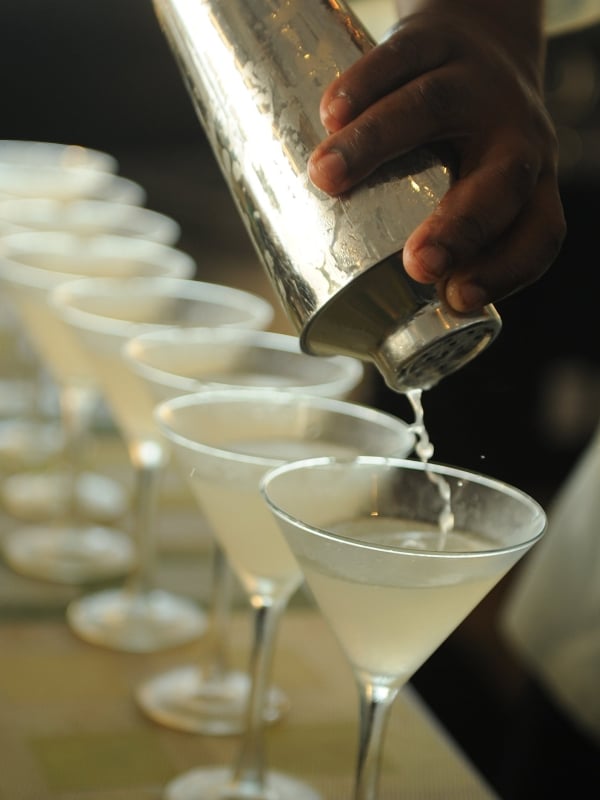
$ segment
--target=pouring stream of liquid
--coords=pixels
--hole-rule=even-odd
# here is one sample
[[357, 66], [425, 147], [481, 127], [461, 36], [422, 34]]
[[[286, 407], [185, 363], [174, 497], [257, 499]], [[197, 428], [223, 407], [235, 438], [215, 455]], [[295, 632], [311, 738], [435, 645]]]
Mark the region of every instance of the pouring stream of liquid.
[[[424, 411], [422, 403], [422, 389], [414, 389], [405, 393], [415, 414], [415, 420], [411, 427], [418, 440], [415, 446], [415, 451], [420, 460], [426, 465], [433, 456], [434, 450], [424, 423]], [[438, 550], [444, 550], [447, 534], [454, 528], [454, 516], [451, 506], [451, 491], [450, 486], [443, 476], [437, 474], [426, 467], [426, 473], [430, 481], [438, 487], [443, 506], [438, 518], [440, 534], [438, 541]]]

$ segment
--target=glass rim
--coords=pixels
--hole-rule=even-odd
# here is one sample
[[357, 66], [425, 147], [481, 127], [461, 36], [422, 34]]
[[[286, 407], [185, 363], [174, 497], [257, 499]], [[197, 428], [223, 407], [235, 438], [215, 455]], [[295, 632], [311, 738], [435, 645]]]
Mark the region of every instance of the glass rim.
[[[177, 241], [181, 234], [181, 226], [175, 219], [167, 214], [131, 202], [83, 196], [72, 200], [66, 203], [57, 197], [29, 196], [0, 197], [0, 209], [1, 225], [14, 227], [0, 234], [3, 237], [18, 233], [64, 233], [79, 236], [124, 236], [128, 238], [139, 238], [171, 246]], [[117, 222], [98, 222], [98, 228], [91, 234], [82, 234], [77, 228], [79, 214], [86, 213], [112, 213]], [[41, 220], [47, 227], [38, 227], [41, 219], [35, 215], [51, 214], [55, 213], [70, 222], [71, 227], [67, 229], [53, 223], [52, 218], [46, 222]], [[121, 227], [127, 227], [127, 232], [113, 232], [109, 229], [103, 229], [102, 225], [116, 225], [123, 215], [127, 218]], [[135, 230], [131, 221], [140, 223]]]
[[[138, 275], [119, 277], [83, 277], [61, 283], [52, 290], [50, 298], [51, 302], [68, 323], [83, 330], [129, 339], [144, 332], [175, 327], [172, 321], [165, 323], [121, 319], [81, 309], [69, 302], [69, 293], [74, 298], [88, 292], [90, 297], [97, 297], [103, 286], [120, 289], [125, 281], [134, 297], [137, 286], [155, 290], [154, 296], [204, 301], [207, 306], [214, 304], [245, 313], [247, 319], [225, 324], [232, 327], [259, 326], [269, 324], [274, 312], [270, 303], [258, 295], [240, 289], [219, 284], [200, 281], [183, 275], [158, 275]], [[165, 294], [165, 289], [171, 289], [173, 294]]]
[[[82, 236], [75, 230], [38, 229], [33, 228], [0, 235], [0, 241], [3, 245], [2, 258], [22, 258], [24, 253], [46, 254], [49, 245], [55, 247], [61, 244], [72, 242], [84, 247], [102, 252], [103, 248], [109, 250], [110, 245], [133, 249], [145, 247], [149, 251], [155, 250], [157, 254], [172, 251], [180, 253], [190, 259], [193, 257], [177, 246], [138, 237], [108, 232], [103, 232], [91, 237]], [[164, 216], [159, 212], [131, 203], [91, 198], [82, 198], [73, 202], [73, 207], [82, 202], [135, 209], [147, 214]], [[55, 198], [4, 197], [0, 195], [0, 205], [7, 203], [46, 200], [53, 202]]]
[[154, 410], [154, 418], [157, 425], [167, 439], [184, 447], [188, 450], [199, 453], [217, 455], [230, 458], [234, 455], [237, 462], [270, 468], [277, 467], [290, 462], [286, 459], [251, 455], [196, 441], [175, 431], [168, 421], [168, 416], [182, 408], [212, 405], [222, 406], [227, 403], [242, 403], [247, 400], [264, 403], [268, 402], [278, 405], [308, 405], [363, 420], [378, 422], [391, 431], [403, 431], [407, 440], [407, 451], [414, 447], [414, 437], [407, 422], [386, 412], [353, 401], [294, 391], [284, 388], [257, 388], [237, 387], [235, 388], [207, 388], [197, 393], [175, 397], [157, 404]]
[[[92, 168], [116, 174], [118, 169], [118, 161], [115, 156], [106, 151], [84, 145], [65, 142], [53, 142], [40, 140], [22, 139], [0, 139], [0, 163], [22, 163], [22, 159], [31, 162], [32, 158], [35, 166], [42, 164], [57, 165], [92, 166]], [[35, 158], [40, 158], [39, 162]]]
[[[64, 285], [89, 280], [133, 280], [139, 277], [184, 280], [195, 271], [196, 263], [190, 255], [174, 246], [149, 239], [105, 234], [84, 238], [74, 233], [55, 231], [27, 230], [0, 236], [0, 282], [5, 281], [16, 285], [50, 292]], [[48, 251], [43, 244], [44, 240], [52, 242], [52, 238], [56, 244], [74, 242], [90, 251], [88, 256], [96, 260], [104, 258], [108, 261], [130, 259], [152, 264], [158, 269], [171, 271], [149, 275], [132, 275], [110, 278], [45, 268], [28, 262], [27, 258], [32, 255], [49, 255], [56, 259], [64, 255], [76, 261], [76, 255], [63, 251]], [[18, 241], [12, 237], [21, 237], [24, 243], [31, 237], [36, 249], [21, 252], [10, 250], [11, 243]], [[110, 252], [110, 245], [122, 247], [123, 251]], [[2, 252], [3, 242], [7, 249]]]
[[[320, 538], [335, 542], [341, 542], [363, 550], [391, 553], [421, 558], [482, 558], [514, 552], [530, 547], [542, 538], [547, 526], [547, 515], [542, 505], [527, 493], [504, 481], [471, 470], [435, 462], [425, 462], [415, 459], [390, 456], [359, 456], [351, 461], [346, 462], [336, 458], [322, 457], [303, 459], [285, 463], [271, 469], [261, 478], [259, 489], [262, 497], [274, 514], [292, 525]], [[436, 474], [471, 482], [511, 497], [532, 509], [539, 520], [534, 533], [518, 543], [472, 551], [447, 551], [431, 549], [415, 549], [398, 546], [370, 543], [341, 535], [315, 525], [305, 522], [284, 509], [273, 500], [269, 493], [269, 485], [280, 476], [292, 472], [325, 466], [342, 467], [357, 464], [366, 466], [391, 467], [425, 473], [428, 469]]]
[[333, 394], [352, 390], [359, 384], [364, 375], [364, 368], [360, 360], [347, 356], [334, 356], [322, 357], [309, 355], [302, 351], [298, 337], [288, 334], [252, 328], [243, 328], [230, 326], [206, 327], [200, 325], [183, 328], [175, 326], [145, 332], [131, 338], [123, 346], [123, 353], [136, 371], [150, 382], [189, 393], [196, 393], [209, 385], [215, 388], [230, 389], [238, 387], [235, 380], [227, 381], [225, 372], [222, 380], [211, 380], [204, 383], [201, 376], [196, 378], [188, 377], [155, 366], [144, 359], [144, 346], [148, 343], [176, 347], [180, 345], [217, 345], [240, 344], [265, 353], [274, 352], [321, 360], [338, 368], [338, 374], [325, 380], [304, 383], [299, 386], [285, 385], [280, 388], [296, 392], [301, 391], [306, 394], [320, 393], [320, 387], [326, 388], [327, 392]]

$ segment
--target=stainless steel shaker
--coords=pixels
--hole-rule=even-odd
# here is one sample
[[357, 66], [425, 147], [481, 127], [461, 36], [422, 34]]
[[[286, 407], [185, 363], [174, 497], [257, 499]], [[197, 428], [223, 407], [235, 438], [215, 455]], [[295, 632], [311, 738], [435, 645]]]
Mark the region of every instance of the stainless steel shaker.
[[305, 169], [309, 155], [325, 134], [319, 117], [319, 101], [329, 82], [376, 44], [349, 8], [339, 0], [154, 0], [155, 12], [177, 60], [201, 122], [251, 238], [287, 314], [299, 333], [302, 350], [315, 355], [347, 354], [375, 363], [389, 387], [399, 392], [429, 387], [473, 358], [493, 340], [502, 325], [494, 306], [486, 306], [477, 313], [465, 315], [452, 311], [436, 295], [432, 287], [417, 284], [405, 274], [400, 251], [411, 232], [431, 213], [449, 186], [449, 171], [427, 149], [418, 150], [385, 166], [348, 195], [334, 199], [312, 186]]

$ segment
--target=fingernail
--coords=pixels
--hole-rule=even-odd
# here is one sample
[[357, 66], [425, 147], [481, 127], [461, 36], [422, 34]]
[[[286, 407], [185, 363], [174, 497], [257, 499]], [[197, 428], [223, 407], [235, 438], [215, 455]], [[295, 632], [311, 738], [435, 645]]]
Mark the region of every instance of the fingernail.
[[[351, 119], [351, 105], [347, 97], [343, 95], [339, 95], [331, 100], [327, 107], [327, 117], [332, 119], [339, 125], [345, 125]], [[326, 126], [327, 128], [327, 122], [325, 122]]]
[[450, 265], [450, 255], [447, 250], [440, 246], [428, 244], [420, 248], [415, 254], [418, 261], [422, 269], [426, 274], [426, 276], [433, 280], [437, 280], [443, 276], [447, 271]]
[[489, 293], [484, 290], [480, 285], [473, 283], [456, 284], [450, 281], [446, 289], [447, 302], [458, 311], [464, 312], [473, 311], [480, 309], [489, 302]]
[[339, 183], [347, 176], [347, 166], [343, 157], [339, 151], [334, 150], [330, 150], [315, 160], [311, 159], [310, 164], [311, 170], [316, 170], [328, 183], [335, 184]]
[[479, 309], [485, 305], [489, 300], [488, 293], [480, 286], [474, 283], [468, 283], [459, 288], [459, 292], [465, 309]]

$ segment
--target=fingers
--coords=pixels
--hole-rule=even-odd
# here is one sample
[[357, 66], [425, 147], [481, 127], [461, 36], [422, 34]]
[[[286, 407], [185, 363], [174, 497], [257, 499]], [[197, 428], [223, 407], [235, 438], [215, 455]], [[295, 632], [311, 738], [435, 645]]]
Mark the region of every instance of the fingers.
[[449, 58], [450, 48], [445, 37], [428, 32], [417, 23], [411, 25], [408, 30], [402, 29], [366, 54], [328, 86], [323, 95], [320, 106], [321, 120], [326, 131], [331, 132], [338, 131], [370, 106], [399, 86], [428, 71], [436, 68]]
[[445, 68], [443, 75], [436, 69], [383, 96], [340, 130], [332, 134], [313, 151], [308, 163], [309, 177], [316, 186], [331, 195], [343, 193], [361, 181], [382, 164], [417, 147], [422, 143], [457, 137], [466, 133], [472, 106], [468, 89], [460, 79], [460, 68], [451, 66]]
[[417, 14], [406, 19], [398, 32], [354, 64], [325, 91], [320, 108], [322, 121], [330, 135], [315, 149], [308, 163], [309, 176], [314, 185], [333, 196], [350, 190], [382, 164], [423, 145], [449, 148], [457, 177], [435, 211], [416, 229], [405, 244], [403, 255], [406, 272], [419, 282], [435, 284], [456, 311], [470, 311], [501, 298], [536, 280], [554, 260], [565, 236], [565, 226], [556, 179], [557, 150], [555, 133], [527, 59], [515, 58], [492, 26], [492, 32], [463, 19], [459, 25], [443, 5], [434, 16]]
[[492, 245], [515, 221], [529, 202], [537, 184], [541, 167], [538, 154], [525, 142], [517, 142], [514, 136], [506, 136], [484, 153], [478, 167], [458, 178], [445, 195], [435, 212], [416, 229], [406, 242], [403, 255], [405, 267], [409, 275], [418, 282], [434, 283], [448, 277], [449, 272], [471, 262], [474, 256]]
[[436, 69], [449, 58], [450, 50], [447, 40], [438, 35], [421, 36], [419, 25], [410, 27], [410, 32], [402, 31], [364, 56], [328, 87], [323, 96], [320, 108], [322, 122], [331, 135], [314, 149], [308, 163], [309, 177], [315, 186], [332, 195], [342, 194], [374, 171], [378, 166], [426, 141], [433, 141], [453, 135], [463, 127], [460, 116], [471, 107], [466, 88], [457, 68], [448, 68], [441, 76]]
[[477, 253], [471, 261], [460, 265], [438, 284], [438, 291], [443, 293], [448, 304], [459, 312], [473, 311], [490, 302], [498, 301], [538, 280], [554, 261], [563, 243], [566, 228], [562, 206], [553, 175], [545, 175], [539, 182], [528, 204], [516, 221], [500, 239]]

